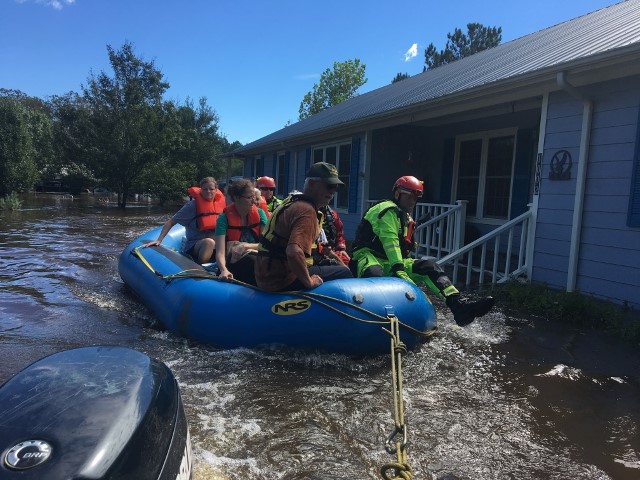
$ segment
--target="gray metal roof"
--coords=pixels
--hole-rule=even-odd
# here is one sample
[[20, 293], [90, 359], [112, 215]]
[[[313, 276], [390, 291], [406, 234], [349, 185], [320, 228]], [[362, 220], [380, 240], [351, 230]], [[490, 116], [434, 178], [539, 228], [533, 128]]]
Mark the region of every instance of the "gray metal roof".
[[454, 62], [357, 96], [342, 103], [268, 135], [237, 149], [234, 153], [241, 154], [250, 150], [320, 132], [324, 130], [377, 118], [382, 115], [397, 112], [422, 104], [426, 105], [440, 98], [454, 95], [499, 82], [504, 83], [541, 71], [609, 52], [636, 44], [640, 47], [640, 0], [627, 0], [525, 36]]

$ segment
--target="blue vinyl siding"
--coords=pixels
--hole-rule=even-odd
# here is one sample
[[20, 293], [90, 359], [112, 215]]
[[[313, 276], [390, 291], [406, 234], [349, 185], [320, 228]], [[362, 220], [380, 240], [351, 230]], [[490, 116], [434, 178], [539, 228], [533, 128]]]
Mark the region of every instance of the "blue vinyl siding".
[[[635, 308], [640, 306], [640, 232], [640, 224], [640, 177], [639, 153], [640, 131], [640, 78], [635, 77], [631, 80], [613, 81], [582, 89], [583, 93], [594, 102], [581, 230], [576, 287], [581, 292], [612, 300], [619, 303], [627, 302]], [[534, 260], [533, 279], [561, 289], [566, 287], [568, 262], [578, 166], [582, 116], [582, 103], [562, 92], [555, 92], [550, 98], [544, 154]], [[569, 150], [573, 159], [571, 179], [566, 181], [551, 181], [548, 175], [552, 154], [561, 149]]]

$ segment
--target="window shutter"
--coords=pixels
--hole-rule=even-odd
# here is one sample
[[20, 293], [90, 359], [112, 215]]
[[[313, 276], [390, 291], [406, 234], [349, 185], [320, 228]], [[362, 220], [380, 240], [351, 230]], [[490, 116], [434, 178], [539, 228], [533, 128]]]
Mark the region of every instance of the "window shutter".
[[273, 154], [272, 159], [272, 174], [271, 176], [275, 179], [277, 179], [277, 165], [278, 161], [277, 152]]
[[255, 177], [257, 178], [264, 175], [264, 164], [263, 157], [259, 157], [256, 161], [256, 168]]
[[440, 203], [448, 204], [456, 200], [451, 198], [451, 192], [453, 173], [453, 169], [455, 150], [455, 138], [448, 138], [450, 139], [445, 139], [443, 149], [443, 163], [441, 180], [440, 199]]
[[634, 162], [630, 193], [629, 198], [628, 223], [628, 227], [640, 227], [640, 108], [639, 110], [639, 116], [637, 124], [637, 129], [635, 147]]
[[534, 148], [537, 142], [534, 129], [522, 129], [518, 131], [516, 139], [516, 152], [513, 176], [513, 182], [511, 204], [511, 218], [514, 218], [526, 211], [529, 198], [530, 177], [532, 170], [532, 164], [534, 157]]
[[357, 137], [352, 138], [350, 165], [350, 188], [348, 193], [349, 203], [348, 213], [357, 213], [358, 188], [359, 184], [359, 175], [360, 147], [361, 139]]
[[306, 174], [306, 173], [309, 169], [311, 165], [311, 156], [312, 152], [311, 148], [307, 148], [305, 152], [305, 176]]
[[289, 185], [290, 161], [290, 152], [286, 150], [285, 155], [285, 162], [284, 166], [285, 170], [284, 174], [284, 185], [283, 192], [290, 192]]

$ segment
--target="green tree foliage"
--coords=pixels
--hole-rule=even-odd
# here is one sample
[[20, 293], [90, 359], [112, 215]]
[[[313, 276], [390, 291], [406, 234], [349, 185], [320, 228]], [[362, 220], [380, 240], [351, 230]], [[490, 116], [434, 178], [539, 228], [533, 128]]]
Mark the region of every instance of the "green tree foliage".
[[59, 170], [58, 174], [70, 188], [72, 193], [78, 193], [82, 188], [97, 186], [98, 181], [93, 171], [90, 167], [95, 150], [94, 144], [95, 136], [91, 119], [91, 112], [87, 104], [81, 96], [74, 92], [70, 92], [64, 95], [50, 97], [49, 106], [54, 125], [53, 134], [56, 163]]
[[486, 27], [479, 23], [469, 23], [467, 26], [467, 34], [464, 34], [461, 29], [456, 28], [453, 33], [446, 34], [448, 39], [445, 48], [438, 52], [436, 48], [432, 42], [425, 50], [425, 65], [424, 70], [428, 70], [458, 60], [476, 53], [499, 45], [502, 39], [502, 27]]
[[219, 133], [219, 118], [214, 109], [207, 104], [207, 98], [201, 97], [196, 107], [190, 99], [186, 100], [185, 105], [173, 107], [177, 120], [176, 134], [182, 141], [172, 149], [172, 156], [179, 161], [188, 161], [196, 166], [195, 175], [198, 180], [207, 176], [220, 176], [224, 171], [224, 165], [220, 158], [225, 151], [224, 142]]
[[32, 135], [31, 112], [24, 106], [19, 98], [5, 96], [0, 98], [0, 197], [15, 192], [23, 192], [31, 188], [38, 178], [38, 172], [36, 164], [37, 148]]
[[109, 59], [113, 72], [113, 77], [104, 72], [97, 75], [91, 74], [88, 80], [87, 86], [83, 88], [84, 99], [91, 111], [91, 120], [95, 135], [93, 144], [95, 153], [92, 166], [97, 175], [105, 180], [108, 186], [118, 192], [118, 205], [125, 209], [128, 195], [134, 184], [141, 176], [147, 166], [158, 159], [164, 138], [166, 124], [163, 120], [163, 107], [162, 96], [170, 85], [162, 80], [163, 74], [155, 67], [154, 62], [146, 62], [136, 56], [131, 43], [125, 43], [118, 51], [107, 45]]
[[410, 75], [407, 73], [398, 73], [394, 78], [391, 83], [393, 84], [394, 83], [410, 78]]
[[334, 62], [333, 70], [327, 68], [320, 77], [319, 83], [313, 85], [313, 89], [304, 96], [299, 108], [299, 121], [328, 108], [337, 105], [354, 96], [359, 88], [366, 83], [368, 79], [365, 76], [366, 65], [361, 63], [359, 59], [355, 59], [342, 62]]

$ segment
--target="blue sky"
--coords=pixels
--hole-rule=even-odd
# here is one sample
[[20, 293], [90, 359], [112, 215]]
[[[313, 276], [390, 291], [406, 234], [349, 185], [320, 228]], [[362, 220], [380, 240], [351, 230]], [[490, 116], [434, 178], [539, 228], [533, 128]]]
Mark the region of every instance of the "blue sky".
[[439, 50], [445, 46], [447, 33], [472, 22], [502, 27], [503, 43], [618, 2], [614, 0], [460, 0], [456, 1], [352, 0], [140, 0], [0, 0], [0, 88], [19, 89], [31, 96], [44, 97], [73, 91], [80, 92], [91, 71], [112, 73], [108, 62], [106, 44], [118, 49], [127, 41], [133, 42], [137, 56], [154, 61], [170, 85], [167, 97], [183, 103], [187, 96], [195, 101], [204, 96], [219, 116], [221, 132], [231, 141], [250, 142], [297, 121], [300, 102], [326, 68], [331, 68], [334, 62], [357, 58], [366, 65], [367, 82], [359, 91], [363, 93], [387, 85], [400, 72], [413, 75], [423, 71], [425, 47], [432, 41]]

